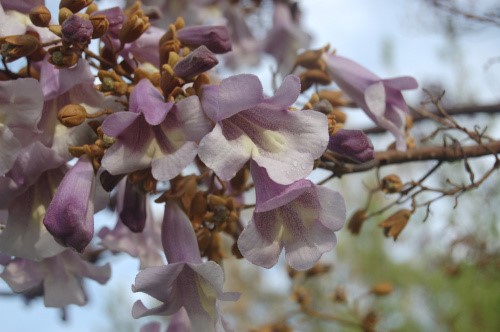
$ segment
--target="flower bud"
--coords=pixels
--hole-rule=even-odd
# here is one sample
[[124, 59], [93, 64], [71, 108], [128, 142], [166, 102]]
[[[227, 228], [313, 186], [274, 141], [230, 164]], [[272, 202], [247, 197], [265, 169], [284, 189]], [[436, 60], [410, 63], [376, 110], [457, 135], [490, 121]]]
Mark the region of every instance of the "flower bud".
[[93, 0], [61, 0], [60, 3], [59, 8], [61, 8], [65, 7], [72, 11], [74, 13], [76, 13], [93, 3]]
[[30, 19], [34, 25], [41, 27], [48, 27], [49, 24], [51, 19], [51, 14], [47, 7], [43, 6], [44, 5], [40, 5], [35, 7], [30, 11], [29, 15]]
[[29, 34], [21, 35], [8, 36], [0, 38], [0, 53], [6, 60], [6, 62], [11, 62], [23, 57], [28, 56], [36, 51], [40, 46], [39, 40], [36, 37]]
[[331, 79], [329, 75], [324, 71], [317, 69], [311, 69], [304, 72], [299, 75], [301, 82], [301, 92], [303, 92], [309, 88], [313, 84], [328, 85], [331, 83]]
[[389, 193], [395, 193], [400, 192], [403, 186], [403, 184], [401, 180], [398, 175], [395, 174], [391, 174], [384, 177], [381, 182], [381, 189], [386, 192]]
[[61, 123], [67, 127], [72, 127], [77, 126], [84, 122], [86, 119], [87, 114], [85, 109], [83, 106], [76, 104], [68, 104], [59, 110], [58, 115], [58, 119]]
[[398, 211], [379, 224], [379, 226], [384, 228], [384, 235], [389, 237], [393, 237], [396, 241], [399, 235], [407, 224], [413, 212], [407, 209], [403, 209]]
[[72, 43], [83, 43], [88, 42], [92, 38], [93, 32], [93, 27], [92, 23], [88, 20], [81, 17], [77, 15], [73, 15], [68, 18], [62, 23], [62, 38], [66, 41]]
[[67, 8], [63, 7], [62, 9], [61, 7], [58, 13], [58, 20], [60, 25], [64, 23], [67, 19], [73, 15], [73, 12]]
[[333, 107], [344, 106], [348, 105], [350, 103], [343, 96], [343, 92], [339, 90], [322, 90], [317, 93], [320, 100], [325, 99], [329, 101]]
[[206, 47], [202, 45], [194, 50], [187, 56], [178, 62], [173, 69], [175, 74], [183, 78], [188, 79], [198, 75], [209, 70], [218, 64], [218, 61], [214, 54]]
[[374, 148], [372, 143], [363, 131], [359, 130], [352, 130], [342, 129], [329, 138], [328, 149], [332, 151], [340, 154], [356, 162], [363, 163], [374, 159]]
[[228, 29], [224, 26], [193, 26], [184, 28], [177, 31], [177, 38], [181, 41], [183, 45], [191, 47], [196, 47], [204, 45], [211, 51], [217, 54], [225, 53], [231, 51], [231, 42]]
[[109, 22], [106, 17], [105, 15], [100, 14], [96, 15], [92, 15], [90, 18], [90, 22], [92, 23], [93, 29], [92, 38], [99, 38], [103, 36], [107, 31], [109, 27]]
[[149, 18], [146, 16], [144, 16], [142, 10], [139, 10], [127, 19], [120, 30], [119, 35], [119, 39], [122, 44], [130, 43], [136, 40], [150, 27]]
[[79, 160], [66, 174], [59, 186], [46, 212], [43, 223], [47, 229], [54, 237], [58, 242], [65, 246], [72, 247], [81, 253], [92, 239], [93, 235], [94, 221], [93, 223], [94, 207], [95, 181], [94, 170], [91, 161], [83, 155]]

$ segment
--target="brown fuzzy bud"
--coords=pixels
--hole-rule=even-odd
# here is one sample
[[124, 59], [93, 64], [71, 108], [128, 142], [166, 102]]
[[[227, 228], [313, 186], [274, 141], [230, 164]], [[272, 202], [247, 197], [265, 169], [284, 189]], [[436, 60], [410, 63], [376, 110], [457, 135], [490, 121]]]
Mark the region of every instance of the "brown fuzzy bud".
[[127, 19], [123, 25], [119, 33], [119, 39], [122, 44], [130, 43], [136, 40], [150, 27], [149, 18], [143, 15], [143, 11], [139, 10]]
[[308, 270], [306, 271], [305, 272], [306, 277], [313, 277], [320, 276], [327, 273], [331, 271], [332, 267], [331, 265], [327, 265], [318, 263]]
[[50, 25], [49, 28], [50, 31], [59, 37], [62, 37], [62, 29], [60, 25]]
[[381, 182], [381, 189], [387, 193], [396, 193], [400, 192], [403, 186], [403, 184], [401, 180], [398, 175], [394, 174], [391, 174], [384, 177]]
[[76, 104], [68, 104], [59, 110], [58, 115], [58, 119], [61, 123], [67, 127], [74, 127], [79, 125], [83, 123], [86, 119], [87, 114], [85, 109], [83, 106]]
[[360, 233], [363, 224], [367, 217], [367, 214], [365, 209], [359, 209], [353, 214], [348, 223], [347, 227], [351, 233], [356, 235]]
[[34, 25], [41, 27], [48, 27], [51, 19], [51, 14], [47, 7], [43, 6], [44, 5], [40, 5], [35, 7], [30, 11], [29, 15], [30, 19]]
[[61, 8], [65, 7], [72, 11], [73, 13], [77, 13], [78, 12], [84, 8], [92, 4], [94, 0], [61, 0], [60, 3], [59, 8]]
[[90, 15], [95, 12], [98, 11], [98, 7], [95, 3], [91, 3], [87, 8], [85, 12], [86, 14]]
[[327, 85], [331, 83], [331, 79], [329, 75], [325, 72], [321, 70], [317, 69], [312, 69], [304, 72], [299, 75], [301, 82], [301, 92], [303, 92], [309, 88], [313, 84]]
[[333, 107], [345, 106], [349, 104], [349, 103], [343, 96], [343, 95], [342, 91], [338, 90], [322, 90], [318, 92], [318, 96], [320, 100], [325, 99], [329, 101]]
[[339, 303], [345, 303], [347, 300], [347, 294], [345, 288], [340, 286], [337, 286], [334, 291], [332, 298], [333, 301]]
[[379, 224], [380, 227], [384, 228], [384, 235], [389, 237], [393, 237], [394, 240], [397, 240], [398, 237], [407, 224], [413, 212], [407, 209], [403, 209], [398, 211]]
[[58, 15], [58, 20], [60, 25], [62, 25], [66, 19], [67, 19], [73, 15], [73, 12], [67, 8], [63, 7], [64, 8], [60, 8]]
[[35, 52], [40, 46], [39, 40], [36, 37], [29, 34], [21, 35], [8, 36], [0, 38], [0, 53], [6, 60], [6, 62], [11, 62], [23, 57], [28, 56]]
[[106, 17], [105, 15], [92, 15], [94, 16], [90, 16], [90, 22], [92, 23], [93, 29], [92, 38], [99, 38], [103, 36], [107, 31], [109, 27], [109, 22]]
[[323, 70], [326, 68], [326, 64], [324, 62], [321, 58], [323, 53], [324, 53], [322, 49], [318, 49], [320, 50], [308, 50], [298, 55], [296, 59], [296, 66], [301, 66], [308, 69], [318, 69]]
[[387, 282], [382, 282], [373, 286], [370, 292], [375, 295], [380, 296], [384, 296], [389, 294], [392, 293], [393, 289], [393, 285], [391, 283]]
[[333, 112], [333, 108], [331, 104], [328, 100], [321, 100], [313, 104], [313, 110], [324, 114], [327, 115]]

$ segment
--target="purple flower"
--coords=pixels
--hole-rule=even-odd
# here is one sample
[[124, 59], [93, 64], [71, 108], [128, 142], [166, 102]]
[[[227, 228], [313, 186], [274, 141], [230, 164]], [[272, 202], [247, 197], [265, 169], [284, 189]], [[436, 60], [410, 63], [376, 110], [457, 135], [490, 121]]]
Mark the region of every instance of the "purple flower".
[[273, 26], [269, 31], [264, 43], [264, 51], [274, 56], [280, 65], [280, 68], [285, 71], [290, 69], [296, 59], [297, 51], [302, 48], [307, 48], [310, 42], [311, 38], [292, 17], [292, 10], [289, 4], [277, 1], [275, 1], [274, 5]]
[[102, 126], [104, 133], [110, 136], [116, 137], [116, 142], [106, 152], [102, 160], [102, 166], [113, 175], [122, 174], [151, 167], [153, 176], [158, 180], [169, 180], [179, 174], [183, 168], [193, 161], [197, 153], [197, 143], [211, 128], [210, 124], [202, 112], [200, 102], [196, 96], [188, 97], [175, 104], [171, 102], [164, 102], [162, 95], [147, 79], [142, 79], [131, 93], [130, 100], [129, 112], [118, 112], [107, 117]]
[[356, 162], [363, 163], [374, 159], [374, 148], [372, 143], [366, 134], [360, 130], [354, 130], [341, 129], [338, 132], [331, 136], [328, 145], [328, 149], [332, 151], [340, 154]]
[[416, 89], [419, 85], [413, 77], [400, 77], [389, 79], [381, 79], [367, 69], [352, 61], [346, 58], [327, 53], [324, 58], [330, 74], [332, 78], [338, 85], [375, 123], [391, 132], [396, 138], [396, 146], [398, 150], [406, 150], [405, 131], [406, 114], [410, 113], [408, 107], [400, 91], [410, 89]]
[[41, 287], [43, 291], [44, 301], [45, 306], [50, 307], [64, 307], [70, 304], [84, 305], [87, 301], [87, 297], [83, 288], [82, 282], [82, 278], [90, 278], [102, 284], [106, 283], [110, 277], [111, 271], [109, 264], [102, 266], [95, 266], [81, 259], [79, 255], [71, 250], [67, 250], [54, 257], [47, 258], [40, 262], [35, 262], [25, 259], [17, 258], [8, 263], [0, 276], [9, 286], [15, 293], [28, 293]]
[[132, 311], [133, 318], [138, 318], [150, 315], [172, 315], [178, 312], [181, 308], [185, 308], [193, 331], [225, 331], [225, 324], [219, 312], [218, 301], [235, 301], [240, 295], [236, 293], [225, 293], [222, 289], [224, 276], [223, 271], [219, 265], [211, 261], [203, 262], [200, 256], [196, 236], [188, 218], [175, 202], [169, 201], [166, 205], [162, 230], [162, 241], [167, 259], [169, 264], [165, 266], [147, 268], [139, 273], [132, 288], [133, 292], [144, 292], [164, 303], [148, 310], [139, 299], [134, 305]]
[[93, 26], [90, 20], [81, 17], [77, 15], [73, 15], [68, 18], [62, 23], [62, 35], [63, 39], [67, 42], [74, 43], [83, 43], [87, 42], [91, 39], [93, 32]]
[[48, 208], [43, 222], [48, 231], [62, 244], [66, 246], [72, 247], [81, 253], [92, 239], [94, 230], [94, 222], [93, 218], [94, 212], [95, 178], [93, 167], [91, 161], [82, 156], [78, 161], [68, 172], [60, 184], [52, 201]]
[[318, 261], [323, 254], [333, 249], [336, 244], [336, 232], [344, 225], [346, 212], [344, 200], [339, 193], [321, 186], [317, 186], [308, 180], [300, 180], [287, 186], [277, 184], [270, 179], [265, 169], [252, 162], [251, 170], [256, 190], [256, 207], [251, 221], [243, 231], [238, 240], [238, 247], [244, 257], [251, 262], [257, 265], [269, 268], [275, 265], [283, 248], [284, 248], [286, 261], [293, 269], [302, 270], [310, 268]]
[[1, 6], [3, 6], [4, 10], [14, 10], [27, 14], [31, 11], [31, 9], [38, 5], [44, 5], [45, 0], [2, 0], [1, 2]]
[[200, 144], [199, 153], [200, 159], [223, 180], [230, 180], [243, 165], [250, 159], [266, 169], [273, 181], [282, 184], [288, 184], [305, 177], [312, 171], [314, 160], [322, 155], [328, 142], [327, 116], [314, 111], [293, 111], [287, 110], [296, 100], [300, 92], [300, 83], [298, 77], [291, 75], [286, 77], [281, 86], [272, 98], [264, 98], [261, 82], [256, 76], [247, 74], [233, 76], [222, 81], [220, 86], [208, 86], [203, 90], [202, 105], [205, 112], [216, 124], [212, 132], [203, 138]]
[[211, 51], [217, 54], [222, 54], [231, 51], [231, 41], [227, 27], [220, 25], [222, 26], [191, 26], [180, 29], [177, 33], [177, 38], [185, 45], [191, 47], [197, 47], [203, 45], [207, 47]]

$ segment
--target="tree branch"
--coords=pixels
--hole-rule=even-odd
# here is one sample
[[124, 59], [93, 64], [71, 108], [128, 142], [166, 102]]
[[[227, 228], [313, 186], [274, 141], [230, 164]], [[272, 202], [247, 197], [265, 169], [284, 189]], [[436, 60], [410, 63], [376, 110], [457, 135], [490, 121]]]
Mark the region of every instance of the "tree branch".
[[[459, 115], [475, 114], [479, 113], [490, 114], [495, 114], [500, 113], [500, 104], [495, 104], [491, 105], [475, 105], [456, 107], [450, 108], [445, 110], [447, 114], [452, 116]], [[370, 134], [385, 133], [387, 130], [384, 128], [376, 126], [378, 127], [373, 127], [363, 130], [366, 134]], [[413, 122], [416, 122], [430, 118], [425, 117], [416, 112], [412, 107], [412, 112]], [[439, 117], [444, 117], [438, 112], [431, 112]]]
[[337, 164], [331, 161], [334, 159], [329, 151], [325, 152], [319, 166], [320, 167], [334, 172], [336, 177], [340, 177], [347, 174], [362, 172], [367, 171], [371, 169], [388, 165], [419, 161], [427, 161], [432, 160], [444, 162], [452, 162], [461, 160], [467, 158], [474, 158], [483, 156], [500, 154], [500, 141], [493, 141], [486, 144], [471, 146], [465, 146], [455, 145], [447, 147], [440, 147], [434, 146], [417, 148], [406, 151], [398, 151], [394, 150], [375, 153], [375, 159], [370, 162], [362, 164], [351, 164], [347, 163]]

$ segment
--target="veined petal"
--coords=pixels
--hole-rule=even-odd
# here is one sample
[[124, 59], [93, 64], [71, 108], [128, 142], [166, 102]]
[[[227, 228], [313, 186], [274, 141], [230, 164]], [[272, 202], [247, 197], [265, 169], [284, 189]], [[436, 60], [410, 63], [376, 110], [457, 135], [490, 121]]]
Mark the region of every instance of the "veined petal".
[[130, 96], [130, 102], [129, 111], [135, 113], [143, 113], [147, 123], [151, 125], [159, 125], [164, 119], [174, 104], [170, 102], [165, 102], [163, 97], [161, 94], [148, 79], [142, 79], [134, 88]]
[[164, 154], [164, 157], [155, 159], [151, 162], [152, 168], [152, 174], [155, 179], [162, 181], [166, 181], [171, 179], [180, 174], [183, 169], [193, 161], [197, 154], [197, 144], [193, 142], [187, 142], [174, 152], [169, 154]]
[[267, 268], [273, 267], [277, 262], [283, 247], [283, 245], [279, 240], [279, 235], [281, 231], [281, 225], [275, 222], [274, 212], [262, 212], [257, 219], [254, 217], [245, 228], [240, 235], [237, 243], [240, 251], [245, 258], [253, 264]]
[[[52, 196], [52, 190], [50, 184], [49, 175], [47, 174], [35, 184], [21, 195], [16, 197], [9, 206], [9, 215], [5, 228], [0, 234], [0, 251], [13, 256], [25, 258], [38, 261], [55, 255], [66, 249], [55, 241], [53, 236], [49, 233], [43, 224], [43, 218]], [[60, 181], [62, 174], [58, 173], [56, 178], [53, 176], [57, 174], [53, 172], [51, 180]]]
[[[252, 159], [260, 166], [265, 168], [273, 181], [282, 184], [290, 184], [307, 176], [312, 170], [314, 160], [320, 157], [325, 150], [329, 141], [326, 116], [318, 112], [312, 111], [283, 111], [264, 114], [263, 110], [253, 110], [244, 112], [255, 132], [252, 140], [258, 148], [252, 150]], [[247, 129], [245, 133], [250, 133]]]
[[[245, 135], [241, 132], [234, 132], [230, 140], [226, 137], [220, 124], [216, 124], [213, 130], [201, 140], [198, 153], [201, 160], [210, 168], [215, 171], [218, 176], [224, 180], [230, 180], [243, 166], [250, 158], [252, 151], [255, 147], [252, 141]], [[223, 128], [226, 130], [232, 130], [232, 128]]]
[[401, 76], [403, 77], [399, 77], [388, 79], [384, 79], [383, 81], [384, 85], [393, 89], [398, 90], [404, 90], [415, 89], [418, 87], [418, 83], [415, 78], [414, 78], [410, 76]]
[[176, 103], [175, 108], [172, 112], [178, 122], [184, 133], [186, 140], [190, 141], [199, 142], [205, 135], [209, 133], [212, 128], [212, 126], [203, 112], [200, 101], [197, 96], [190, 96]]
[[166, 266], [152, 267], [144, 269], [137, 274], [134, 285], [132, 285], [132, 292], [143, 292], [151, 296], [160, 301], [165, 301], [171, 294], [173, 286], [177, 278], [184, 268], [186, 264], [182, 263], [171, 263]]
[[365, 102], [368, 107], [368, 110], [373, 114], [376, 119], [383, 117], [386, 109], [386, 95], [385, 88], [382, 82], [378, 82], [371, 85], [366, 89], [364, 94], [365, 96]]
[[58, 69], [46, 60], [42, 61], [40, 76], [40, 82], [45, 100], [50, 100], [70, 90], [75, 86], [82, 84], [86, 84], [93, 85], [94, 77], [90, 70], [90, 66], [87, 61], [80, 59], [75, 67]]
[[170, 264], [180, 262], [193, 263], [198, 264], [202, 262], [199, 251], [197, 239], [190, 221], [187, 216], [174, 201], [169, 201], [165, 206], [165, 210], [162, 231], [162, 242], [167, 260]]
[[107, 171], [113, 175], [124, 174], [150, 167], [153, 158], [159, 149], [150, 127], [141, 116], [136, 121], [131, 124], [127, 129], [126, 135], [120, 136], [114, 144], [107, 150], [102, 160], [102, 165]]
[[0, 123], [0, 175], [3, 175], [10, 170], [14, 163], [19, 153], [21, 148], [21, 144], [19, 142], [14, 136], [12, 132], [9, 128], [4, 125]]
[[300, 80], [298, 76], [293, 75], [286, 76], [281, 85], [274, 95], [274, 96], [266, 99], [264, 102], [270, 104], [277, 109], [283, 110], [286, 109], [295, 103], [300, 94], [301, 86]]
[[103, 132], [107, 135], [113, 137], [117, 137], [125, 130], [135, 122], [140, 116], [140, 114], [131, 112], [120, 112], [109, 115], [105, 120], [102, 125]]
[[0, 122], [10, 127], [22, 127], [29, 129], [36, 130], [36, 126], [42, 115], [43, 103], [43, 96], [40, 84], [37, 80], [30, 78], [24, 78], [11, 81], [0, 81]]
[[240, 74], [222, 80], [219, 89], [219, 108], [215, 121], [220, 121], [240, 112], [246, 109], [252, 108], [264, 100], [262, 84], [257, 76], [250, 74]]

